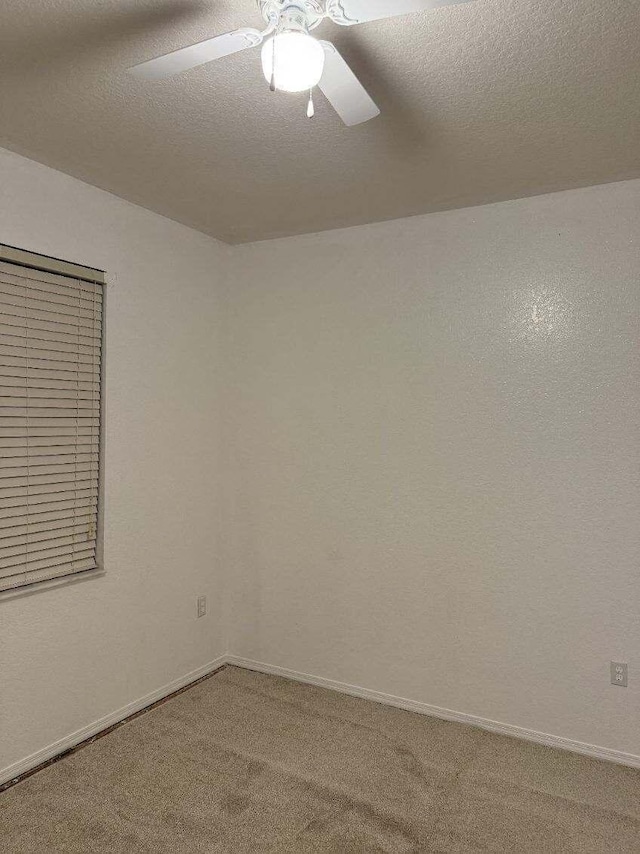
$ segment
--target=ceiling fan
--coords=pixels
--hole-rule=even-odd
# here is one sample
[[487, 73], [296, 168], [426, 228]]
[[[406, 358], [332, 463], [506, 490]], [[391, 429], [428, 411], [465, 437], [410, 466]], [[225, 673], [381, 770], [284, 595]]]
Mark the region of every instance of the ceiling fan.
[[318, 86], [345, 124], [351, 127], [374, 118], [381, 112], [333, 44], [313, 37], [310, 33], [325, 19], [347, 26], [470, 1], [466, 0], [257, 0], [258, 8], [267, 25], [265, 29], [242, 28], [206, 40], [134, 66], [130, 71], [139, 78], [153, 80], [165, 78], [245, 49], [262, 45], [262, 69], [271, 91], [296, 92], [309, 92], [307, 116], [314, 116], [313, 89]]

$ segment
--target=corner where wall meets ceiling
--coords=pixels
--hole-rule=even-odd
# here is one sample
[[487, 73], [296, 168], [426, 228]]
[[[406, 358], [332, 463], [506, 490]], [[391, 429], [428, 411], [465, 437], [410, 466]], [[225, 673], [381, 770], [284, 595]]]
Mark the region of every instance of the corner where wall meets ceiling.
[[135, 80], [126, 70], [144, 60], [237, 28], [265, 26], [253, 0], [103, 0], [73, 0], [27, 4], [19, 0], [4, 0], [0, 7], [3, 47], [0, 53], [0, 146], [13, 150], [227, 242], [238, 243], [384, 220], [640, 176], [640, 51], [640, 4], [579, 0], [548, 4], [532, 0], [481, 0], [346, 28], [324, 21], [313, 34], [334, 43], [382, 111], [379, 117], [360, 126], [347, 128], [318, 91], [313, 120], [306, 118], [307, 94], [271, 93], [262, 73], [259, 51], [244, 51], [165, 81]]

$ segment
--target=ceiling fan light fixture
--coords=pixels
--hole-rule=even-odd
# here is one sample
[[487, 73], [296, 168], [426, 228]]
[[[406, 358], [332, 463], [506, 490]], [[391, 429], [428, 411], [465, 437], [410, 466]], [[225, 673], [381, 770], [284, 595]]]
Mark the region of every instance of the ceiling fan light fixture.
[[380, 114], [380, 110], [334, 45], [328, 41], [318, 41], [309, 34], [327, 18], [343, 27], [472, 1], [468, 0], [255, 0], [267, 28], [261, 30], [251, 27], [242, 27], [143, 62], [129, 70], [139, 78], [145, 80], [161, 80], [227, 56], [262, 45], [262, 65], [264, 76], [272, 91], [309, 92], [307, 115], [313, 116], [313, 89], [317, 86], [347, 127], [363, 124]]
[[280, 32], [265, 41], [262, 48], [262, 69], [267, 82], [275, 84], [275, 90], [293, 93], [308, 91], [319, 84], [324, 68], [325, 52], [320, 42], [305, 32], [295, 31]]

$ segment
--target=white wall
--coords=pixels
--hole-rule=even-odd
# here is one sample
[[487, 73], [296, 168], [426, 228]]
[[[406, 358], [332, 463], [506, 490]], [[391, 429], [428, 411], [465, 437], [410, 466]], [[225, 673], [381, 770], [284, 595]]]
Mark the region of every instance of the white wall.
[[[223, 568], [219, 553], [219, 464], [221, 364], [218, 295], [229, 249], [204, 236], [32, 162], [0, 150], [0, 241], [104, 269], [112, 279], [107, 291], [106, 453], [104, 576], [30, 594], [0, 598], [0, 772], [37, 751], [202, 666], [226, 651]], [[196, 596], [208, 595], [209, 615], [196, 621]]]
[[[107, 295], [105, 576], [0, 600], [0, 777], [3, 769], [209, 663], [226, 650], [225, 578], [233, 585], [232, 653], [245, 657], [504, 722], [640, 755], [640, 637], [638, 633], [640, 462], [639, 443], [640, 181], [232, 249], [25, 159], [0, 151], [0, 241], [103, 268], [114, 278]], [[608, 660], [630, 661], [630, 687], [624, 691], [608, 685]], [[209, 617], [195, 620], [196, 595], [208, 595]]]
[[[640, 641], [638, 611], [640, 600], [640, 415], [638, 325], [640, 317], [640, 182], [636, 181], [341, 231], [238, 247], [230, 293], [233, 404], [228, 433], [230, 483], [234, 484], [227, 529], [228, 566], [235, 585], [231, 648], [239, 656], [621, 751], [640, 754]], [[630, 687], [624, 690], [609, 685], [609, 659], [630, 663]]]

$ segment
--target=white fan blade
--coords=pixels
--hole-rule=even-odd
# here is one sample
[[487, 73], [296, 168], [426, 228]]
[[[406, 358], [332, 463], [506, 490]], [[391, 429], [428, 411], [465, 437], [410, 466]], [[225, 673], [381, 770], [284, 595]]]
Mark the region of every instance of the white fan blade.
[[321, 40], [325, 53], [324, 69], [319, 85], [320, 89], [343, 121], [348, 126], [353, 126], [367, 121], [379, 115], [380, 111], [353, 72], [332, 43]]
[[172, 76], [209, 62], [260, 44], [264, 38], [258, 30], [251, 28], [242, 28], [175, 51], [166, 55], [144, 62], [129, 69], [132, 74], [143, 79], [156, 80]]
[[344, 25], [350, 25], [403, 15], [444, 6], [456, 5], [461, 3], [472, 2], [472, 0], [327, 0], [327, 11], [330, 18], [336, 23]]

